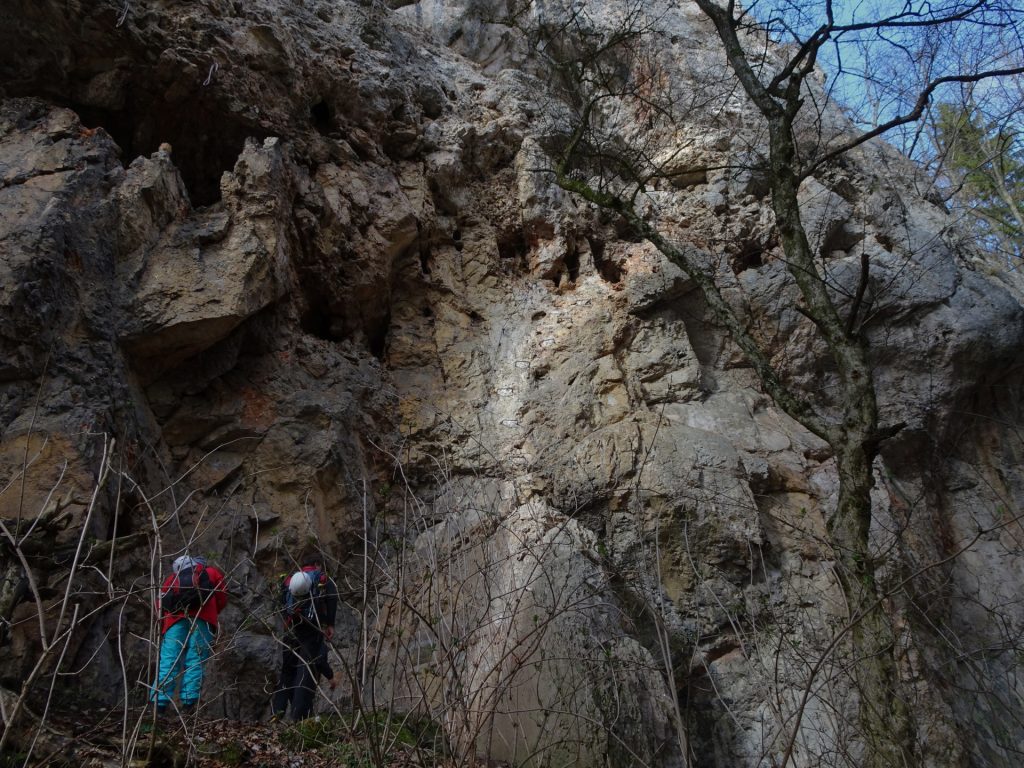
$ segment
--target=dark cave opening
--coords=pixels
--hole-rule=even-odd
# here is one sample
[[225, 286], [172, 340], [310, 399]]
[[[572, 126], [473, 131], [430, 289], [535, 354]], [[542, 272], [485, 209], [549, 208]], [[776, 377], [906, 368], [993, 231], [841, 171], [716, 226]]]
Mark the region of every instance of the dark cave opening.
[[315, 129], [320, 133], [324, 135], [328, 134], [333, 129], [332, 116], [330, 107], [325, 100], [322, 100], [311, 106], [310, 111], [311, 120]]
[[757, 269], [764, 265], [763, 252], [759, 247], [755, 247], [745, 248], [731, 258], [730, 263], [733, 273], [738, 274], [748, 269]]
[[130, 97], [123, 109], [113, 110], [67, 101], [60, 105], [74, 110], [86, 127], [101, 127], [115, 140], [122, 152], [122, 161], [126, 166], [139, 156], [149, 156], [165, 143], [171, 145], [171, 159], [181, 175], [193, 207], [204, 207], [221, 201], [220, 181], [224, 171], [232, 171], [248, 137], [262, 140], [268, 134], [248, 126], [236, 119], [225, 119], [222, 109], [199, 98], [187, 107], [154, 101], [135, 103]]
[[109, 541], [129, 535], [134, 531], [131, 522], [131, 514], [133, 510], [142, 508], [143, 501], [136, 492], [130, 490], [115, 508], [114, 512], [111, 516], [106, 527], [105, 540]]
[[615, 284], [620, 282], [624, 274], [623, 268], [618, 264], [606, 256], [605, 242], [595, 238], [588, 238], [594, 262], [595, 268], [599, 275], [604, 281]]
[[379, 321], [373, 323], [367, 322], [366, 333], [368, 347], [372, 355], [379, 360], [383, 360], [386, 353], [391, 317], [389, 310]]
[[497, 246], [499, 257], [506, 265], [516, 269], [525, 268], [529, 251], [526, 238], [521, 228], [515, 228], [502, 231], [497, 235]]
[[571, 246], [567, 252], [564, 261], [566, 268], [569, 282], [575, 283], [579, 276], [580, 264], [580, 258], [578, 250], [575, 246]]
[[330, 314], [323, 306], [313, 306], [308, 308], [300, 315], [300, 327], [306, 333], [318, 338], [330, 341], [334, 340], [331, 333], [332, 319]]

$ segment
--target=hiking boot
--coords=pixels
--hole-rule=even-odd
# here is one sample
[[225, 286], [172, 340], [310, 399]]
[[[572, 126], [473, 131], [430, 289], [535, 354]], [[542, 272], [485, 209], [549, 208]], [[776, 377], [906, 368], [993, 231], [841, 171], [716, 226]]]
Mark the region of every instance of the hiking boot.
[[190, 701], [188, 702], [182, 702], [181, 704], [180, 711], [182, 716], [186, 717], [192, 714], [196, 711], [197, 707], [197, 701]]

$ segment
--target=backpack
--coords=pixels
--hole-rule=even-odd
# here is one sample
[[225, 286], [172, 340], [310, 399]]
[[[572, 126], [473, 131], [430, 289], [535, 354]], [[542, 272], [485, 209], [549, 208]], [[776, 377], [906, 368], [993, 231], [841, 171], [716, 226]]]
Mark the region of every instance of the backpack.
[[199, 610], [212, 594], [214, 586], [210, 577], [204, 565], [198, 565], [182, 569], [171, 583], [161, 595], [161, 607], [163, 611], [173, 614], [186, 613]]
[[325, 619], [326, 613], [325, 601], [326, 595], [327, 575], [323, 571], [317, 570], [306, 571], [312, 582], [309, 594], [299, 597], [293, 595], [289, 588], [291, 577], [287, 577], [284, 582], [284, 604], [283, 609], [285, 626], [290, 627], [303, 622], [319, 627]]

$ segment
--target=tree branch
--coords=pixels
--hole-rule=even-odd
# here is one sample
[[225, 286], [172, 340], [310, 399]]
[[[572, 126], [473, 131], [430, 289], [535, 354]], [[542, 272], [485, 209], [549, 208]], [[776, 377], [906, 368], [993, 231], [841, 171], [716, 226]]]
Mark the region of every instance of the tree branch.
[[[1024, 66], [1004, 69], [992, 70], [966, 75], [945, 76], [932, 80], [921, 92], [913, 108], [909, 112], [888, 121], [826, 152], [798, 174], [800, 180], [809, 177], [823, 165], [833, 159], [848, 152], [854, 148], [899, 126], [913, 122], [920, 119], [935, 90], [944, 84], [953, 83], [972, 83], [996, 77], [1006, 77], [1024, 74]], [[707, 0], [698, 0], [699, 3]]]

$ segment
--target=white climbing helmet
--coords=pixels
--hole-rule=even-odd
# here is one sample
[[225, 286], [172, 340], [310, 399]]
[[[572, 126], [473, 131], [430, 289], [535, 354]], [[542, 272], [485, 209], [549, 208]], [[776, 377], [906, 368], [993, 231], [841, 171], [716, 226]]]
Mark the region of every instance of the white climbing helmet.
[[207, 563], [206, 558], [198, 556], [194, 557], [186, 554], [180, 556], [173, 561], [172, 568], [173, 572], [177, 574], [188, 568], [192, 568], [198, 565], [206, 566]]
[[290, 579], [288, 587], [291, 594], [296, 597], [301, 597], [309, 594], [312, 586], [312, 580], [308, 573], [300, 570], [294, 573]]

